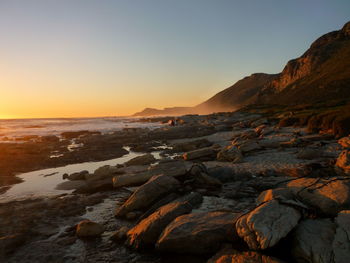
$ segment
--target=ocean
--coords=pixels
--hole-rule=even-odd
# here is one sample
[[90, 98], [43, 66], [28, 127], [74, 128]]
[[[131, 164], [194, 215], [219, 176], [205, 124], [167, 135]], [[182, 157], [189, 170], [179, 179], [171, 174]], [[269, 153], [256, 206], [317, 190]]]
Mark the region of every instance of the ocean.
[[37, 135], [41, 136], [46, 135], [58, 135], [63, 132], [88, 130], [89, 131], [98, 131], [103, 133], [107, 133], [120, 130], [124, 128], [155, 128], [160, 126], [160, 123], [135, 122], [135, 119], [122, 117], [101, 117], [97, 118], [58, 118], [36, 119], [0, 119], [0, 141], [10, 141], [19, 137], [31, 135]]

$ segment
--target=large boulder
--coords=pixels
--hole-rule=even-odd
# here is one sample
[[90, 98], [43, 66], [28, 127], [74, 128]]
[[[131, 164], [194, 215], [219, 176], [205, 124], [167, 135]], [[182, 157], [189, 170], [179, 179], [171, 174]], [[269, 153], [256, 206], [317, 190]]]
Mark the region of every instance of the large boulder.
[[342, 151], [337, 159], [336, 164], [336, 166], [343, 170], [345, 173], [350, 174], [350, 150], [345, 150], [343, 151]]
[[164, 230], [158, 240], [156, 246], [161, 251], [178, 253], [201, 254], [205, 254], [217, 251], [220, 246], [223, 242], [236, 240], [237, 236], [234, 227], [234, 223], [239, 214], [224, 212], [205, 212], [203, 213], [196, 213], [180, 216], [170, 223]]
[[158, 175], [153, 177], [143, 185], [138, 188], [129, 198], [123, 205], [116, 210], [116, 216], [125, 216], [129, 212], [139, 210], [143, 210], [147, 208], [159, 198], [171, 192], [176, 190], [179, 186], [179, 181], [171, 176], [162, 175]]
[[161, 174], [164, 174], [168, 176], [176, 177], [184, 175], [188, 172], [184, 161], [170, 161], [168, 162], [162, 162], [154, 166], [150, 167], [147, 171], [143, 172], [129, 174], [114, 176], [113, 179], [113, 186], [117, 188], [121, 187], [128, 186], [140, 185], [146, 182], [153, 176]]
[[239, 218], [236, 223], [236, 227], [238, 235], [243, 238], [250, 248], [256, 250], [260, 249], [262, 250], [274, 246], [292, 230], [297, 224], [301, 216], [299, 211], [289, 206], [281, 204], [276, 200], [271, 200], [270, 202], [264, 203], [253, 210], [249, 213]]
[[70, 175], [66, 174], [63, 175], [63, 179], [67, 179], [72, 181], [79, 180], [84, 180], [89, 176], [89, 172], [86, 170], [84, 170], [80, 172], [76, 172], [71, 174]]
[[231, 248], [224, 248], [207, 261], [207, 263], [282, 263], [284, 262], [276, 258], [261, 254], [257, 252], [251, 251], [241, 252]]
[[335, 220], [337, 227], [334, 238], [332, 248], [333, 246], [334, 256], [334, 262], [338, 263], [347, 262], [349, 261], [350, 257], [350, 210], [344, 210], [339, 213]]
[[292, 253], [296, 262], [304, 262], [319, 263], [323, 262], [336, 263], [345, 263], [349, 261], [350, 255], [350, 210], [340, 212], [334, 221], [330, 219], [314, 219], [316, 220], [308, 219], [301, 222], [295, 230], [293, 237], [293, 246]]
[[156, 161], [155, 157], [150, 153], [146, 154], [143, 155], [139, 156], [138, 156], [126, 162], [125, 163], [126, 166], [139, 165], [147, 165], [152, 163]]
[[76, 229], [76, 233], [78, 237], [93, 237], [100, 236], [105, 230], [104, 226], [100, 224], [93, 222], [89, 220], [85, 220], [83, 221], [82, 221], [78, 224]]
[[317, 219], [315, 220], [309, 219], [301, 222], [295, 230], [294, 235], [292, 251], [294, 258], [297, 262], [326, 263], [330, 263], [334, 262], [332, 258], [333, 258], [333, 253], [332, 244], [334, 237], [336, 228], [336, 224], [329, 219]]
[[230, 145], [221, 150], [217, 155], [217, 159], [218, 161], [229, 162], [237, 163], [242, 162], [243, 158], [243, 156], [240, 150], [235, 146], [234, 145]]
[[153, 246], [166, 226], [177, 217], [191, 212], [192, 208], [197, 205], [202, 201], [202, 196], [197, 193], [193, 193], [186, 196], [178, 199], [172, 202], [161, 207], [151, 215], [144, 219], [134, 227], [127, 233], [127, 244], [137, 249], [149, 246]]
[[212, 148], [211, 147], [207, 147], [205, 148], [204, 148], [188, 152], [184, 154], [183, 155], [184, 160], [190, 161], [191, 160], [202, 160], [202, 161], [206, 160], [210, 160], [214, 159], [216, 155], [216, 151]]
[[298, 199], [311, 208], [316, 212], [320, 214], [331, 216], [336, 216], [341, 210], [350, 209], [350, 179], [338, 178], [333, 178], [328, 180], [324, 179], [316, 178], [299, 178], [301, 179], [294, 180], [288, 183], [287, 186], [295, 195]]

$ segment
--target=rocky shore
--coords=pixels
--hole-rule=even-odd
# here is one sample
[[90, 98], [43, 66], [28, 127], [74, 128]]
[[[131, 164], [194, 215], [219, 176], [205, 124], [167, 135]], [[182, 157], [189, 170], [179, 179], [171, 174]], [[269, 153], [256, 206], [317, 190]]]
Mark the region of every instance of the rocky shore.
[[[11, 144], [2, 147], [8, 152], [27, 152], [23, 156], [14, 158], [16, 165], [11, 165], [5, 157], [1, 158], [1, 167], [7, 167], [9, 176], [20, 172], [91, 160], [105, 160], [124, 155], [127, 147], [143, 154], [121, 165], [100, 167], [93, 172], [84, 171], [64, 175], [65, 181], [57, 187], [64, 189], [73, 189], [74, 193], [0, 204], [0, 262], [218, 262], [323, 262], [346, 263], [350, 257], [350, 137], [335, 133], [331, 130], [311, 129], [287, 120], [291, 118], [291, 112], [274, 112], [258, 109], [246, 109], [238, 112], [213, 114], [202, 116], [194, 115], [179, 117], [176, 126], [164, 126], [155, 130], [141, 129], [128, 129], [110, 134], [99, 134], [89, 133], [65, 135], [66, 139], [40, 137], [16, 146]], [[170, 118], [164, 117], [145, 121], [167, 122]], [[72, 144], [72, 139], [78, 147], [70, 152], [67, 146]], [[151, 153], [155, 151], [162, 151], [160, 160]], [[60, 157], [50, 158], [54, 151]]]

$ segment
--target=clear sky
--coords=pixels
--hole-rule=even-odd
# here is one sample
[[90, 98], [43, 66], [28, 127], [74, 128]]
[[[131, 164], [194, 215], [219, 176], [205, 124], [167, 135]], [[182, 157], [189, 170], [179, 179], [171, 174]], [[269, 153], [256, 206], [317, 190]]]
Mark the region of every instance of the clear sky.
[[247, 75], [257, 72], [279, 73], [288, 60], [300, 56], [316, 38], [327, 32], [341, 28], [350, 18], [350, 0], [159, 0], [0, 0], [0, 118], [41, 117], [104, 116], [126, 115], [141, 110], [145, 107], [192, 106], [203, 101]]

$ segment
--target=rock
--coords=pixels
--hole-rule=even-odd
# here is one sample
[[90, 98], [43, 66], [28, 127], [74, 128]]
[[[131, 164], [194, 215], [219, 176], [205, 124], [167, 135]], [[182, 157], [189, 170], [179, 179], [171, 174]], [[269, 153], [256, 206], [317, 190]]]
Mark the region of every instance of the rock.
[[180, 216], [170, 223], [164, 230], [158, 240], [156, 246], [158, 250], [166, 252], [198, 254], [206, 254], [214, 252], [218, 249], [223, 242], [228, 241], [233, 241], [237, 237], [235, 232], [234, 223], [239, 214], [223, 212], [206, 212], [204, 213], [197, 213]]
[[255, 131], [256, 130], [247, 130], [249, 131], [245, 131], [241, 133], [240, 137], [244, 139], [253, 139], [259, 136], [258, 135]]
[[217, 160], [220, 161], [237, 163], [242, 162], [243, 158], [243, 156], [241, 152], [236, 146], [232, 145], [230, 146], [228, 146], [221, 150], [217, 155]]
[[99, 168], [95, 170], [93, 174], [86, 177], [87, 180], [96, 181], [94, 180], [99, 180], [112, 177], [118, 174], [119, 174], [123, 173], [120, 169], [114, 166], [106, 165], [105, 166], [99, 167]]
[[83, 185], [80, 187], [78, 187], [74, 193], [77, 193], [90, 194], [98, 192], [107, 191], [113, 190], [113, 187], [112, 178], [104, 178], [106, 179], [98, 180], [87, 180], [85, 185]]
[[343, 170], [345, 173], [350, 174], [350, 150], [345, 150], [343, 151], [342, 151], [337, 159], [336, 164], [336, 166]]
[[226, 166], [221, 167], [217, 166], [219, 167], [213, 167], [208, 169], [208, 173], [210, 176], [219, 180], [222, 182], [226, 182], [234, 180], [236, 177], [234, 171], [231, 167], [224, 167]]
[[350, 148], [350, 137], [348, 136], [346, 137], [344, 137], [338, 140], [338, 143], [344, 148]]
[[126, 166], [137, 165], [147, 165], [152, 163], [156, 161], [155, 157], [150, 153], [144, 155], [138, 156], [126, 162], [125, 163]]
[[[26, 241], [27, 237], [23, 234], [12, 234], [14, 235], [2, 236], [0, 238], [0, 260], [4, 260], [6, 259], [6, 255], [12, 252], [13, 252]], [[4, 262], [6, 261], [1, 261]]]
[[112, 240], [116, 242], [120, 242], [124, 241], [127, 237], [127, 233], [130, 229], [129, 227], [125, 226], [122, 227], [114, 233], [113, 234], [110, 238]]
[[215, 178], [210, 176], [207, 174], [202, 172], [202, 173], [197, 174], [195, 177], [195, 182], [196, 186], [201, 186], [205, 187], [206, 186], [221, 187], [222, 184], [221, 181]]
[[245, 153], [253, 151], [260, 150], [261, 148], [261, 147], [256, 141], [252, 140], [249, 140], [244, 142], [238, 146], [238, 149], [242, 151], [241, 152]]
[[131, 186], [136, 185], [140, 185], [148, 181], [151, 177], [156, 175], [163, 174], [174, 177], [185, 175], [187, 172], [186, 166], [184, 161], [171, 161], [169, 162], [160, 163], [152, 167], [147, 171], [138, 173], [121, 175], [113, 177], [113, 186], [116, 187]]
[[289, 200], [293, 200], [295, 197], [294, 193], [289, 189], [287, 188], [276, 188], [274, 189], [269, 189], [265, 191], [261, 192], [256, 201], [256, 204], [259, 205], [261, 204], [275, 199], [276, 200], [285, 201]]
[[264, 148], [279, 148], [280, 146], [280, 142], [275, 140], [267, 139], [263, 139], [259, 141], [259, 146], [260, 146]]
[[321, 153], [320, 149], [304, 148], [298, 152], [297, 157], [299, 159], [305, 159], [310, 160], [314, 159], [319, 158], [322, 156], [322, 151]]
[[129, 212], [137, 210], [143, 210], [150, 206], [153, 203], [160, 197], [169, 193], [175, 190], [179, 187], [179, 181], [174, 178], [170, 176], [162, 175], [153, 177], [143, 185], [138, 188], [129, 198], [123, 205], [116, 210], [116, 216], [125, 216]]
[[125, 215], [125, 218], [128, 220], [133, 220], [139, 217], [142, 213], [143, 212], [134, 211], [132, 212], [130, 212]]
[[76, 233], [78, 237], [92, 237], [99, 236], [103, 233], [105, 229], [103, 225], [93, 222], [89, 220], [83, 220], [85, 221], [81, 221], [77, 226]]
[[283, 263], [283, 261], [279, 260], [279, 259], [261, 254], [253, 251], [241, 252], [231, 248], [225, 248], [221, 250], [215, 255], [206, 262], [209, 263]]
[[324, 215], [332, 216], [336, 216], [341, 210], [345, 210], [350, 208], [350, 179], [334, 178], [328, 180], [317, 178], [301, 178], [296, 180], [290, 181], [286, 186], [296, 195], [298, 199], [306, 205], [313, 209], [318, 213]]
[[350, 210], [344, 210], [339, 213], [335, 220], [337, 227], [334, 238], [332, 248], [333, 246], [334, 262], [337, 263], [348, 262], [350, 257]]
[[177, 152], [187, 152], [202, 148], [211, 146], [213, 144], [206, 139], [201, 139], [199, 140], [192, 141], [180, 143], [175, 144], [172, 146], [174, 151]]
[[335, 219], [334, 222], [330, 219], [315, 219], [317, 220], [308, 219], [300, 223], [296, 229], [293, 236], [293, 247], [292, 251], [293, 255], [298, 262], [313, 262], [317, 263], [319, 262], [342, 263], [348, 262], [350, 255], [350, 242], [349, 238], [350, 234], [350, 210], [341, 211]]
[[202, 200], [201, 194], [193, 193], [187, 197], [178, 199], [168, 204], [161, 207], [156, 211], [148, 217], [144, 219], [127, 233], [128, 238], [127, 240], [127, 244], [137, 249], [143, 248], [149, 246], [153, 246], [156, 242], [164, 229], [169, 223], [179, 216], [190, 212], [197, 201], [195, 200], [199, 198]]
[[89, 172], [85, 170], [84, 171], [73, 173], [67, 176], [67, 179], [72, 181], [77, 180], [85, 180], [85, 179], [89, 174]]
[[298, 225], [293, 234], [293, 242], [292, 253], [294, 258], [296, 262], [329, 263], [335, 262], [331, 259], [333, 258], [332, 244], [335, 233], [336, 225], [329, 219], [317, 219], [315, 220], [309, 219], [303, 221]]
[[188, 152], [184, 154], [183, 155], [184, 160], [190, 161], [191, 160], [211, 160], [216, 156], [216, 152], [213, 148], [209, 147], [205, 148], [204, 148]]
[[87, 184], [85, 180], [76, 180], [74, 181], [65, 181], [59, 184], [55, 187], [55, 189], [60, 190], [74, 190], [80, 188], [85, 187]]
[[302, 215], [294, 208], [281, 204], [276, 200], [272, 200], [259, 206], [249, 213], [243, 216], [237, 220], [236, 225], [237, 232], [240, 237], [243, 238], [250, 248], [255, 250], [260, 249], [262, 250], [274, 246], [292, 230], [297, 224]]

